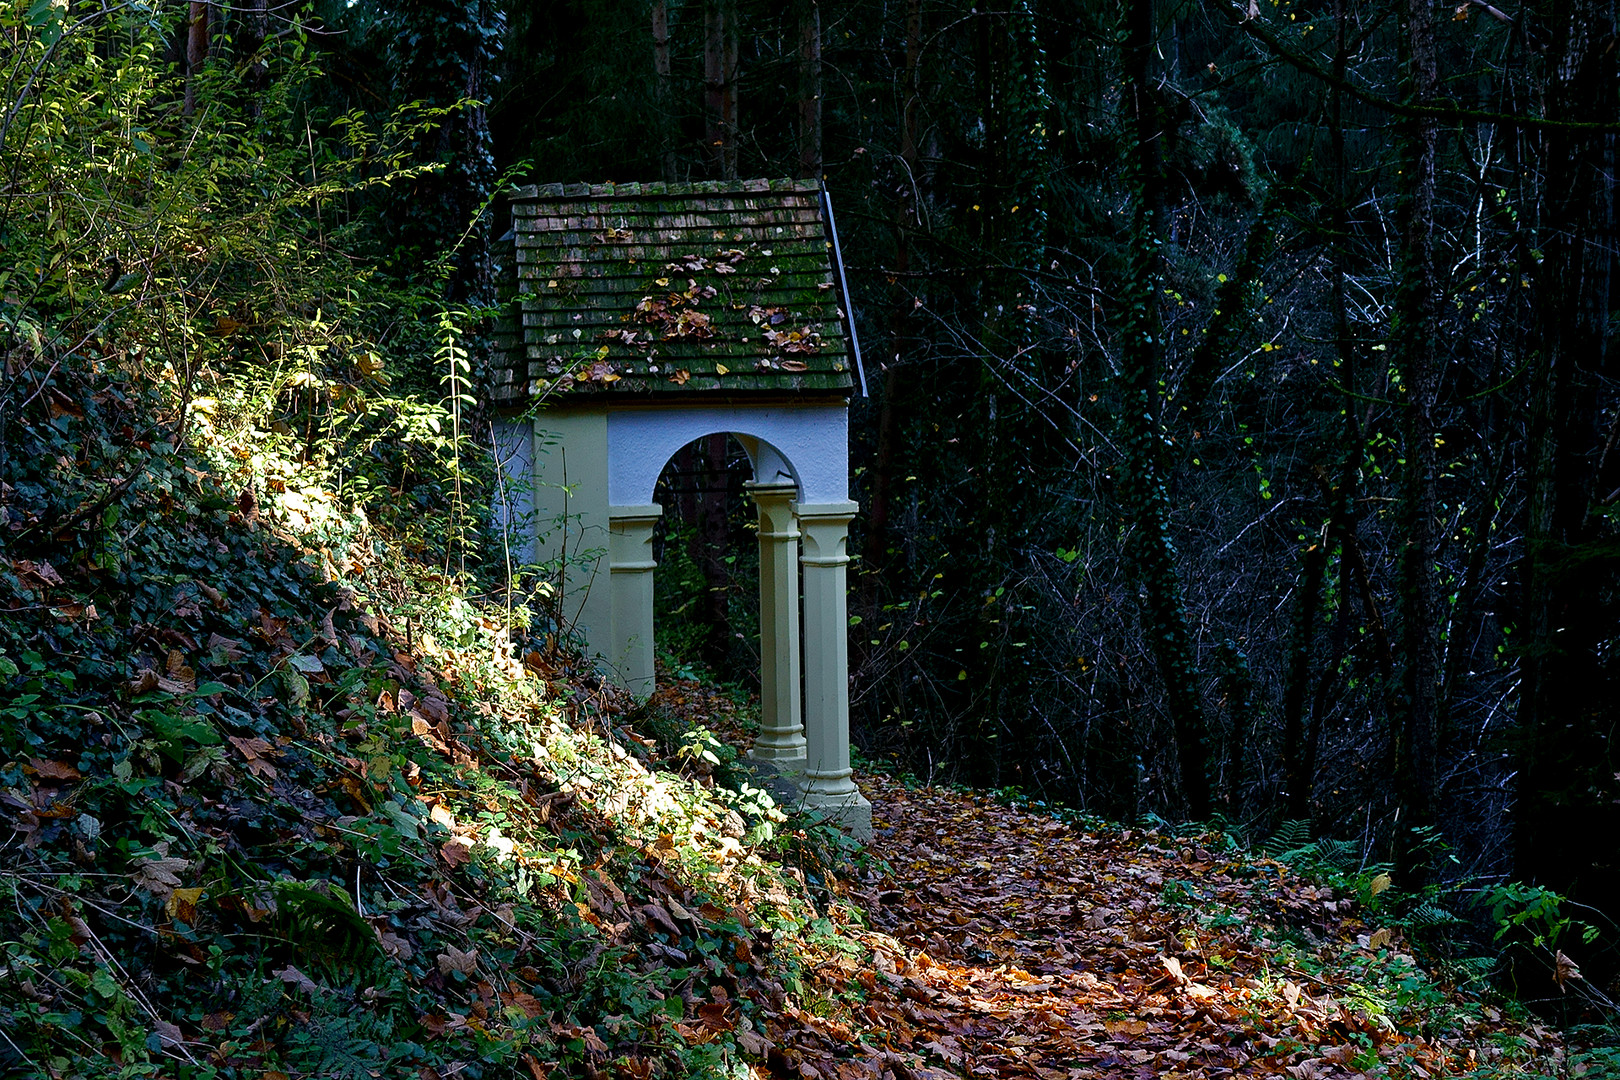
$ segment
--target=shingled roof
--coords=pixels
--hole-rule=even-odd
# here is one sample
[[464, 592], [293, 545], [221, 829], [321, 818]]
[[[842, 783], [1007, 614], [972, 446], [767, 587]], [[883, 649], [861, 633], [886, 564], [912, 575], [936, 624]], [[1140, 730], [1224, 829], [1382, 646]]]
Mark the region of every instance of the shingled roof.
[[819, 184], [811, 181], [752, 180], [688, 184], [548, 185], [517, 189], [511, 198], [514, 246], [505, 297], [510, 318], [498, 330], [489, 394], [493, 404], [517, 407], [538, 396], [660, 397], [671, 394], [849, 394], [856, 359], [842, 320], [840, 292]]

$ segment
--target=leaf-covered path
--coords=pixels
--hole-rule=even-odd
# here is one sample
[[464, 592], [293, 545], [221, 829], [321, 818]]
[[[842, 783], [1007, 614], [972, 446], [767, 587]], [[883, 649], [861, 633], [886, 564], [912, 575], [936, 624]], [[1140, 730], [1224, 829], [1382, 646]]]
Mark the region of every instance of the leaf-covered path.
[[1092, 832], [980, 796], [936, 789], [910, 789], [881, 776], [861, 780], [876, 809], [877, 835], [868, 852], [877, 862], [850, 891], [871, 925], [845, 928], [866, 954], [831, 949], [817, 969], [820, 994], [805, 994], [812, 1007], [784, 1010], [773, 1027], [770, 1063], [777, 1075], [910, 1078], [971, 1077], [1208, 1077], [1281, 1074], [1304, 1080], [1372, 1074], [1422, 1077], [1464, 1075], [1507, 1056], [1536, 1057], [1545, 1069], [1563, 1056], [1553, 1035], [1504, 1021], [1499, 1011], [1449, 990], [1420, 968], [1395, 935], [1355, 918], [1356, 902], [1303, 882], [1281, 863], [1214, 849], [1218, 840], [1101, 827]]

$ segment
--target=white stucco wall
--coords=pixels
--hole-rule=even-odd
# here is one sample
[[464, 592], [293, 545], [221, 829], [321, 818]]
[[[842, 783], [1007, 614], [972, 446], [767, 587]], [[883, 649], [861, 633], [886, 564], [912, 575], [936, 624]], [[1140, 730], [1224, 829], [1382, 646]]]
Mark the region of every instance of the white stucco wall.
[[652, 503], [655, 484], [666, 463], [683, 446], [708, 434], [733, 433], [751, 458], [757, 482], [792, 480], [799, 485], [799, 502], [832, 503], [848, 499], [848, 411], [843, 403], [825, 405], [761, 406], [654, 407], [614, 410], [608, 414], [609, 502], [614, 505], [634, 505]]
[[516, 567], [536, 562], [535, 494], [534, 489], [534, 425], [528, 420], [501, 420], [494, 423], [494, 450], [498, 472], [498, 483], [492, 498], [492, 526], [498, 533], [504, 532], [510, 545], [511, 560]]

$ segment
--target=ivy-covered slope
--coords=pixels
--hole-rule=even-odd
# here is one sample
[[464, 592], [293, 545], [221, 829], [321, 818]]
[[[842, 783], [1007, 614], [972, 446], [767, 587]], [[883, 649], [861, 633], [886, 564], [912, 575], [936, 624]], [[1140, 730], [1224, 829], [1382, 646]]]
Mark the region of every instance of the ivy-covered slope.
[[715, 783], [715, 753], [696, 735], [661, 743], [617, 727], [628, 704], [555, 657], [532, 655], [527, 670], [505, 650], [506, 633], [431, 572], [404, 561], [363, 519], [252, 448], [215, 436], [202, 418], [178, 447], [163, 395], [111, 362], [11, 357], [27, 402], [0, 467], [0, 820], [0, 1075], [307, 1077], [596, 1075], [615, 1061], [621, 1076], [729, 1075], [762, 1046], [752, 1018], [793, 967], [772, 943], [808, 918], [804, 888], [759, 856], [782, 816], [753, 790]]

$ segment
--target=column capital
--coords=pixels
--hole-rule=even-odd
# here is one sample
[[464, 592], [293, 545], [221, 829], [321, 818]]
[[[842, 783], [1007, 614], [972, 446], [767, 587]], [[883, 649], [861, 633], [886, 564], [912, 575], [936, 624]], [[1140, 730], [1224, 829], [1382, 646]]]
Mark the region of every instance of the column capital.
[[646, 504], [644, 505], [612, 505], [608, 507], [609, 518], [613, 521], [631, 521], [654, 522], [663, 515], [663, 507], [658, 504]]
[[790, 481], [770, 482], [748, 481], [743, 486], [748, 493], [756, 499], [785, 496], [792, 497], [798, 495], [798, 486], [796, 482]]
[[795, 503], [794, 508], [802, 534], [804, 551], [800, 561], [805, 567], [842, 567], [850, 561], [845, 549], [849, 525], [859, 508], [853, 500], [818, 504]]
[[795, 512], [803, 522], [813, 521], [826, 524], [849, 523], [859, 510], [859, 503], [847, 500], [827, 503], [794, 503]]
[[609, 569], [612, 574], [651, 572], [657, 566], [652, 556], [653, 527], [662, 514], [662, 507], [656, 504], [609, 507], [610, 545]]
[[792, 501], [797, 494], [797, 486], [791, 483], [771, 484], [759, 484], [751, 482], [744, 485], [746, 491], [753, 499], [758, 509], [760, 522], [759, 539], [781, 541], [796, 540], [800, 537]]

